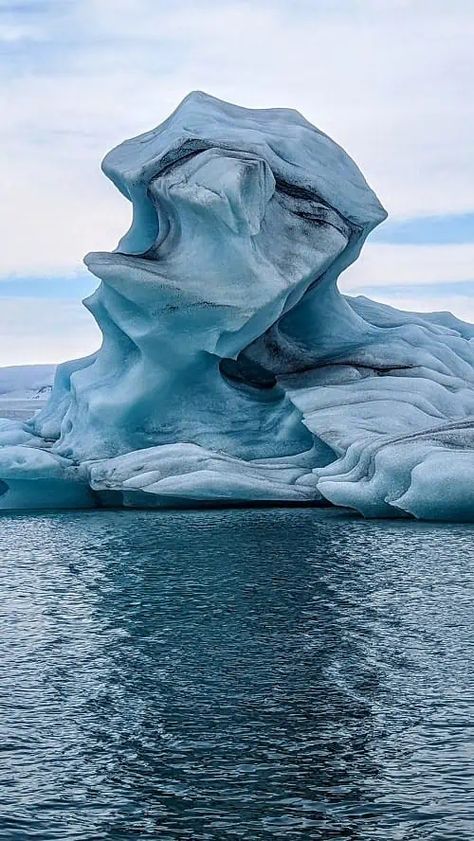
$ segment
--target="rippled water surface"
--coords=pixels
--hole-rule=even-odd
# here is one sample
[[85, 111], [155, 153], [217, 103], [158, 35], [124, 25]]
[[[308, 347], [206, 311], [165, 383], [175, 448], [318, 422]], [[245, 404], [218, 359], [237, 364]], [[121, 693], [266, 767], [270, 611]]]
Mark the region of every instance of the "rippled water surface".
[[474, 837], [474, 531], [472, 527], [363, 521], [310, 509], [193, 512], [92, 512], [0, 517], [0, 837], [4, 839], [248, 839], [315, 839], [472, 841]]

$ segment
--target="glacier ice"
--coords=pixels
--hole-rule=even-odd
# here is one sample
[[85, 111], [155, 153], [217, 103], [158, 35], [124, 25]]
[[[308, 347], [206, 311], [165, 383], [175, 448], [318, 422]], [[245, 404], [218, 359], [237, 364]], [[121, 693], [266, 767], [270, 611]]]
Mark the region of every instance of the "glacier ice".
[[27, 422], [0, 420], [0, 508], [86, 507], [99, 505], [168, 506], [266, 502], [346, 505], [368, 517], [410, 516], [428, 519], [474, 520], [474, 327], [448, 314], [404, 313], [361, 297], [347, 297], [338, 292], [337, 278], [357, 257], [368, 233], [387, 215], [349, 155], [295, 111], [284, 109], [249, 110], [195, 91], [158, 128], [123, 143], [106, 156], [102, 169], [133, 206], [133, 223], [114, 252], [90, 253], [85, 262], [101, 284], [84, 303], [102, 329], [103, 343], [94, 355], [59, 366], [49, 402]]

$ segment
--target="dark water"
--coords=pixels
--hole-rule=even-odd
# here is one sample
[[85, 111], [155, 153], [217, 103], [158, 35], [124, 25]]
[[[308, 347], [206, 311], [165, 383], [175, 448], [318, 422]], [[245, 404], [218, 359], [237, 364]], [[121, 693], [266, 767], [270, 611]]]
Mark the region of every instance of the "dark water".
[[468, 526], [363, 522], [307, 509], [203, 512], [100, 512], [0, 517], [0, 839], [18, 839], [319, 839], [472, 841], [474, 837], [474, 530]]

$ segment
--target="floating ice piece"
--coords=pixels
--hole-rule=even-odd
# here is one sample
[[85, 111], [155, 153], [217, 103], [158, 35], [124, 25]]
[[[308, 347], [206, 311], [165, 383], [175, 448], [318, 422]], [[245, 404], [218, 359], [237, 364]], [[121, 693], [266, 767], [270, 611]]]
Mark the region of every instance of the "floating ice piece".
[[124, 143], [108, 154], [102, 168], [133, 206], [133, 223], [115, 251], [88, 254], [86, 264], [102, 282], [85, 304], [103, 332], [103, 345], [94, 355], [59, 366], [49, 403], [27, 423], [0, 422], [0, 508], [108, 505], [146, 506], [246, 503], [330, 503], [353, 508], [368, 517], [393, 516], [474, 520], [474, 328], [447, 314], [407, 314], [362, 298], [346, 298], [337, 289], [337, 277], [358, 255], [368, 232], [387, 215], [355, 164], [340, 147], [293, 110], [248, 110], [197, 92], [189, 95], [160, 127]]

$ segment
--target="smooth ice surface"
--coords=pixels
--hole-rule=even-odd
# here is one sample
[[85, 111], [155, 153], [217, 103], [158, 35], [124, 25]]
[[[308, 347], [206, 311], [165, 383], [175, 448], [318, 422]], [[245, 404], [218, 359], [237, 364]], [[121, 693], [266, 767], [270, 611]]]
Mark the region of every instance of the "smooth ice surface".
[[133, 223], [114, 252], [88, 254], [85, 262], [101, 283], [85, 303], [103, 332], [103, 345], [94, 355], [59, 366], [50, 401], [29, 423], [6, 421], [0, 427], [0, 508], [92, 505], [165, 506], [252, 502], [332, 503], [353, 508], [369, 517], [405, 516], [474, 520], [474, 328], [445, 312], [431, 315], [404, 313], [366, 299], [345, 297], [338, 292], [337, 277], [358, 256], [366, 235], [387, 215], [355, 164], [340, 147], [293, 110], [248, 110], [198, 92], [189, 95], [160, 127], [120, 145], [106, 156], [102, 169], [133, 206]]

